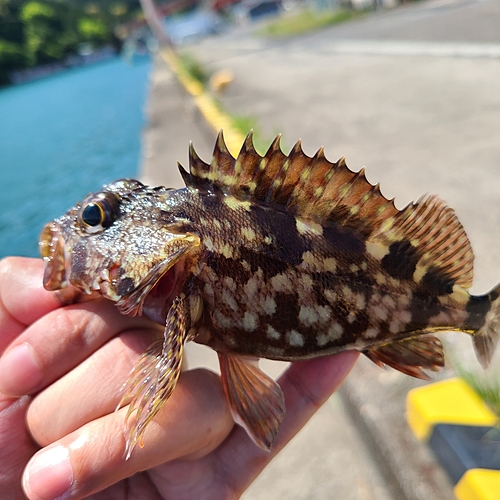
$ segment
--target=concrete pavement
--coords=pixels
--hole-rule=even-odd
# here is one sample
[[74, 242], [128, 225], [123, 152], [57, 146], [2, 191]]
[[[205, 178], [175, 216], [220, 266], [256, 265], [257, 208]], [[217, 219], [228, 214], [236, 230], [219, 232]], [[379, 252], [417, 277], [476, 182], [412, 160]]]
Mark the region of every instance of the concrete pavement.
[[200, 155], [207, 158], [211, 155], [213, 147], [213, 134], [201, 118], [192, 100], [179, 83], [164, 61], [158, 57], [150, 78], [149, 96], [146, 108], [147, 123], [143, 134], [142, 151], [141, 180], [149, 185], [163, 185], [171, 187], [181, 187], [183, 183], [176, 166], [178, 161], [186, 167], [188, 163], [188, 150], [189, 142], [193, 141]]
[[[345, 154], [350, 167], [356, 170], [366, 163], [368, 180], [381, 183], [386, 196], [397, 196], [396, 203], [401, 207], [424, 192], [437, 192], [455, 208], [470, 237], [476, 256], [475, 292], [484, 292], [500, 280], [500, 250], [497, 244], [500, 231], [500, 205], [497, 201], [500, 187], [500, 86], [500, 61], [495, 55], [500, 43], [497, 31], [488, 28], [500, 11], [498, 0], [475, 2], [426, 2], [286, 41], [269, 41], [233, 33], [209, 40], [190, 49], [212, 69], [231, 69], [237, 78], [221, 100], [231, 112], [255, 116], [259, 121], [258, 133], [270, 141], [276, 132], [284, 132], [284, 149], [289, 148], [301, 136], [305, 151], [310, 154], [323, 144], [330, 160]], [[393, 370], [383, 371], [363, 359], [359, 361], [338, 395], [321, 410], [246, 492], [245, 500], [268, 498], [411, 499], [452, 499], [451, 487], [427, 450], [414, 440], [404, 421], [404, 397], [408, 389], [420, 383]], [[151, 120], [145, 135], [143, 178], [152, 184], [181, 185], [174, 161], [187, 162], [187, 142], [192, 139], [201, 157], [209, 160], [214, 137], [164, 64], [158, 63], [153, 74], [148, 111]], [[214, 355], [201, 347], [193, 345], [188, 357], [191, 365], [217, 366]], [[467, 359], [472, 357], [468, 339], [458, 341], [456, 336], [449, 336], [450, 343], [464, 345]], [[284, 365], [265, 364], [271, 373], [280, 371]], [[458, 19], [469, 20], [471, 29], [464, 31]]]

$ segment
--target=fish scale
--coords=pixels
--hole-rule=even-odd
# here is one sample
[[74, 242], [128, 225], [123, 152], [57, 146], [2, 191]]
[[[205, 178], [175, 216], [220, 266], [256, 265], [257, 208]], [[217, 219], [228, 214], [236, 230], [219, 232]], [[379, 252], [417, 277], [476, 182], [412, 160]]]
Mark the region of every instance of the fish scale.
[[126, 421], [127, 457], [141, 440], [145, 430], [175, 388], [180, 370], [184, 343], [191, 340], [211, 346], [219, 355], [223, 387], [235, 421], [244, 427], [258, 445], [269, 450], [286, 411], [280, 386], [257, 368], [252, 359], [263, 358], [291, 361], [312, 358], [354, 349], [362, 352], [378, 365], [389, 365], [414, 377], [427, 378], [426, 370], [439, 370], [444, 364], [443, 348], [435, 333], [442, 331], [462, 331], [472, 335], [480, 363], [487, 367], [497, 342], [500, 325], [499, 287], [482, 296], [471, 296], [467, 290], [472, 285], [473, 255], [470, 243], [453, 210], [435, 196], [426, 196], [400, 210], [366, 179], [364, 169], [356, 173], [347, 168], [344, 158], [331, 164], [321, 148], [312, 158], [303, 153], [300, 140], [286, 156], [277, 137], [263, 157], [255, 151], [250, 133], [236, 159], [229, 152], [220, 133], [210, 163], [203, 162], [190, 145], [189, 173], [179, 165], [185, 189], [151, 188], [133, 180], [119, 180], [90, 195], [43, 229], [39, 248], [46, 263], [44, 286], [53, 291], [70, 284], [87, 293], [97, 292], [116, 303], [124, 315], [146, 314], [165, 326], [164, 341], [151, 345], [127, 383], [122, 404], [130, 404]]

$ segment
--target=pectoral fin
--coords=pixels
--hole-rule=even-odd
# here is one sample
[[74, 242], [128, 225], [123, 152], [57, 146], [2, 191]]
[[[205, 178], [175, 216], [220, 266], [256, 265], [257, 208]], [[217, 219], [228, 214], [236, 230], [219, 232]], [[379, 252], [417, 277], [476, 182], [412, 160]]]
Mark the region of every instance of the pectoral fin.
[[175, 298], [167, 316], [163, 339], [153, 343], [143, 355], [130, 376], [124, 387], [124, 395], [118, 407], [119, 408], [128, 403], [130, 404], [126, 417], [126, 425], [127, 429], [126, 438], [126, 458], [128, 459], [137, 443], [141, 443], [142, 436], [147, 426], [173, 392], [180, 374], [184, 344], [186, 337], [188, 314], [185, 295], [181, 295]]
[[428, 334], [427, 334], [382, 345], [363, 352], [369, 359], [379, 366], [388, 365], [408, 375], [425, 380], [429, 379], [427, 374], [421, 369], [427, 369], [433, 371], [437, 371], [444, 367], [444, 354], [442, 345], [439, 339], [433, 335]]
[[269, 451], [285, 414], [285, 407], [284, 396], [280, 386], [272, 379], [259, 369], [256, 361], [233, 355], [218, 353], [223, 386], [234, 420], [246, 430], [255, 443], [263, 449]]

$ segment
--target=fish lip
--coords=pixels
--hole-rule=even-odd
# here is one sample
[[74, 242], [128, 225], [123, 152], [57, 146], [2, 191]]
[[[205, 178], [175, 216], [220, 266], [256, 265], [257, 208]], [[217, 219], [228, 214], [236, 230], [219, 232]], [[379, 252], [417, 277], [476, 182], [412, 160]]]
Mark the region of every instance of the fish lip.
[[43, 285], [46, 290], [53, 291], [59, 290], [67, 286], [67, 271], [70, 259], [66, 252], [64, 239], [62, 235], [60, 226], [56, 222], [52, 222], [45, 225], [41, 233], [39, 243], [40, 254], [45, 262], [45, 267], [43, 279]]

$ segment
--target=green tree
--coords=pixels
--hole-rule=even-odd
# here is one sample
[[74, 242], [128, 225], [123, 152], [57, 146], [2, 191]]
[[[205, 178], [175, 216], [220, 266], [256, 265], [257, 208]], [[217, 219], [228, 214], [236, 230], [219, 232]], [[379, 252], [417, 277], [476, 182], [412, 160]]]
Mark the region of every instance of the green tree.
[[0, 0], [0, 85], [8, 82], [8, 74], [12, 71], [64, 59], [69, 55], [76, 53], [81, 42], [89, 42], [96, 48], [110, 44], [119, 50], [121, 43], [116, 33], [126, 33], [116, 29], [134, 18], [140, 13], [139, 0]]
[[22, 6], [22, 0], [0, 0], [0, 86], [9, 82], [9, 73], [14, 70], [23, 68], [25, 66], [24, 47], [24, 38], [23, 25], [19, 18], [19, 13]]
[[19, 18], [19, 14], [23, 4], [22, 0], [0, 0], [0, 39], [19, 44], [21, 47], [24, 43], [24, 39], [23, 24]]
[[91, 43], [96, 46], [102, 45], [110, 40], [110, 31], [102, 20], [98, 18], [84, 17], [78, 21], [78, 31], [83, 38], [83, 40]]
[[21, 10], [20, 19], [24, 23], [25, 31], [25, 52], [28, 64], [33, 65], [40, 63], [46, 63], [61, 59], [64, 54], [64, 49], [58, 41], [65, 30], [60, 18], [56, 13], [56, 9], [47, 3], [32, 1], [25, 4]]

